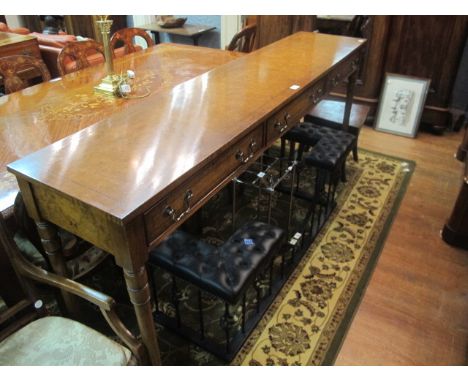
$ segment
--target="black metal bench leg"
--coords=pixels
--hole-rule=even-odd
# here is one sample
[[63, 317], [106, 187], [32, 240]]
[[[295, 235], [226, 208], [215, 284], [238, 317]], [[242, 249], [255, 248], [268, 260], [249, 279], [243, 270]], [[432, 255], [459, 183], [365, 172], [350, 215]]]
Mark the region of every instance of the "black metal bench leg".
[[257, 275], [255, 282], [255, 288], [257, 297], [256, 306], [256, 312], [258, 313], [260, 312], [260, 308], [261, 292], [260, 281]]
[[226, 343], [226, 353], [229, 353], [230, 349], [230, 320], [229, 303], [227, 302], [225, 302], [225, 316], [224, 314], [225, 321], [224, 326], [225, 324]]
[[241, 326], [242, 333], [246, 334], [245, 333], [246, 315], [246, 308], [247, 310], [246, 301], [246, 292], [244, 292], [242, 300], [242, 328]]
[[358, 151], [357, 140], [356, 143], [354, 146], [352, 152], [353, 150], [353, 158], [355, 162], [358, 162], [359, 158], [358, 157]]
[[181, 322], [179, 306], [179, 293], [177, 287], [176, 279], [175, 276], [172, 276], [172, 298], [175, 309], [176, 317], [177, 327], [181, 327]]
[[155, 307], [155, 312], [157, 313], [159, 312], [158, 303], [158, 297], [156, 285], [156, 277], [154, 273], [154, 268], [152, 267], [150, 267], [151, 272], [147, 272], [150, 276], [151, 282], [150, 282], [153, 294], [154, 303]]
[[345, 159], [343, 161], [341, 171], [341, 179], [343, 183], [345, 183], [347, 182], [346, 173], [346, 156]]
[[236, 211], [236, 188], [236, 182], [234, 179], [232, 182], [232, 232], [236, 231], [235, 230]]
[[268, 295], [271, 296], [272, 292], [273, 274], [273, 265], [274, 261], [273, 257], [270, 263], [269, 270], [268, 293]]
[[198, 302], [199, 314], [200, 332], [200, 336], [201, 340], [204, 340], [205, 335], [204, 326], [203, 304], [202, 298], [202, 294], [200, 289], [198, 289]]

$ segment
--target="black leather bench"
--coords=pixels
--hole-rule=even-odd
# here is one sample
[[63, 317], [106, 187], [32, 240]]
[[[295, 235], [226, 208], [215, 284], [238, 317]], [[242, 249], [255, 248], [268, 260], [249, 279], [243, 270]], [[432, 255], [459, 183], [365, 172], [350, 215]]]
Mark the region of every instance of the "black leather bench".
[[[291, 141], [291, 147], [294, 152], [295, 148], [295, 143], [299, 143], [298, 160], [302, 160], [303, 153], [306, 147], [312, 147], [312, 150], [303, 158], [303, 165], [315, 168], [316, 172], [314, 195], [306, 198], [313, 201], [311, 212], [310, 232], [315, 231], [316, 234], [335, 204], [335, 197], [337, 184], [340, 178], [346, 182], [345, 171], [346, 158], [356, 144], [356, 136], [347, 132], [323, 126], [308, 122], [304, 122], [299, 124], [285, 134], [282, 139]], [[282, 142], [282, 151], [281, 155], [284, 155], [285, 142]], [[325, 184], [329, 186], [328, 187], [324, 197]], [[317, 215], [317, 220], [314, 224], [314, 220]]]
[[[223, 320], [226, 337], [226, 350], [229, 351], [230, 335], [230, 327], [229, 323], [231, 315], [228, 307], [237, 303], [243, 298], [242, 331], [245, 326], [245, 293], [247, 288], [253, 285], [258, 275], [269, 267], [282, 243], [283, 230], [262, 222], [250, 222], [239, 229], [224, 243], [218, 248], [182, 231], [176, 231], [158, 247], [150, 252], [149, 263], [155, 265], [176, 276], [198, 287], [199, 291], [208, 292], [222, 300], [225, 304], [225, 311]], [[204, 340], [204, 321], [202, 308], [200, 305], [200, 325], [199, 334]], [[184, 325], [178, 311], [178, 301], [174, 301], [178, 328]], [[177, 298], [177, 293], [173, 293], [174, 297]], [[201, 296], [199, 300], [201, 306]]]

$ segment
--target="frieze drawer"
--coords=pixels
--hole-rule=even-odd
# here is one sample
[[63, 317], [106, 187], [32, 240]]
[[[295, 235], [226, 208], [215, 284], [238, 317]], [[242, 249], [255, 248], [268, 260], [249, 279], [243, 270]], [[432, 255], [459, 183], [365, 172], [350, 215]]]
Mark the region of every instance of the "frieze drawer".
[[339, 66], [335, 69], [333, 71], [329, 77], [329, 83], [330, 91], [337, 87], [350, 76], [353, 72], [359, 68], [359, 55], [355, 55], [350, 57], [343, 62], [339, 64]]
[[234, 176], [236, 172], [247, 166], [258, 157], [262, 147], [263, 130], [263, 126], [258, 126], [255, 130], [228, 147], [226, 151], [220, 154], [165, 197], [144, 214], [144, 218], [146, 237], [148, 246], [154, 245], [169, 228], [173, 229], [186, 220], [197, 208], [199, 203], [222, 182], [228, 177]]
[[310, 99], [309, 101], [310, 92], [306, 91], [305, 93], [296, 98], [267, 120], [267, 131], [266, 133], [267, 145], [272, 143], [300, 121], [310, 106]]
[[267, 123], [266, 134], [267, 145], [269, 145], [298, 123], [305, 114], [327, 94], [327, 84], [326, 80], [321, 80], [301, 95], [292, 101], [278, 112], [268, 119]]

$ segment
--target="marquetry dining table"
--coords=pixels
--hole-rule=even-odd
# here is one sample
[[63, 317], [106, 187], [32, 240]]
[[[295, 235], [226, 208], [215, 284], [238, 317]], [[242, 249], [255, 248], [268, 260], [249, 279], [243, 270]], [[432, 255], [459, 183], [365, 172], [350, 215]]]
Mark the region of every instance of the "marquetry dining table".
[[[35, 220], [47, 253], [51, 258], [60, 259], [62, 253], [55, 226], [63, 228], [112, 254], [123, 271], [129, 295], [134, 308], [142, 340], [146, 348], [149, 364], [160, 364], [159, 348], [153, 320], [146, 265], [149, 252], [201, 207], [234, 177], [241, 173], [281, 136], [298, 122], [309, 109], [344, 80], [348, 79], [348, 93], [344, 116], [344, 129], [348, 126], [353, 88], [365, 41], [347, 37], [300, 32], [246, 55], [205, 48], [164, 44], [126, 56], [114, 63], [116, 71], [134, 70], [136, 74], [135, 94], [151, 91], [149, 96], [130, 100], [109, 98], [94, 92], [93, 88], [104, 75], [104, 67], [89, 68], [56, 81], [36, 86], [0, 99], [0, 115], [2, 180], [0, 198], [2, 209], [9, 206], [17, 190], [10, 174], [15, 176], [30, 216]], [[64, 270], [56, 261], [54, 271]], [[3, 171], [7, 162], [9, 174]]]

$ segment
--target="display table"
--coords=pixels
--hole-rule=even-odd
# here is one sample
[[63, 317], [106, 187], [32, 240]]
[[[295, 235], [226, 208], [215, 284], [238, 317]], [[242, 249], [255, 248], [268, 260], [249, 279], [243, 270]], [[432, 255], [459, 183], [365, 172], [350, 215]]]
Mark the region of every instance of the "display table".
[[[61, 258], [61, 250], [55, 226], [59, 226], [111, 253], [123, 271], [129, 295], [134, 307], [143, 342], [148, 350], [149, 363], [160, 364], [159, 348], [153, 320], [146, 268], [149, 252], [201, 207], [225, 185], [242, 172], [282, 135], [296, 124], [309, 108], [347, 77], [350, 93], [354, 84], [364, 41], [352, 38], [300, 32], [179, 84], [167, 87], [148, 98], [140, 100], [59, 141], [8, 165], [9, 171], [15, 174], [29, 214], [36, 222], [50, 258]], [[348, 124], [351, 101], [349, 96], [344, 123]], [[155, 68], [161, 71], [172, 69], [162, 65]]]
[[158, 44], [160, 43], [160, 32], [180, 36], [192, 38], [194, 46], [198, 46], [198, 42], [200, 37], [204, 34], [217, 28], [216, 27], [204, 25], [189, 24], [185, 24], [181, 27], [175, 28], [165, 28], [156, 23], [151, 23], [139, 27], [140, 28], [151, 31], [154, 37], [155, 43]]

